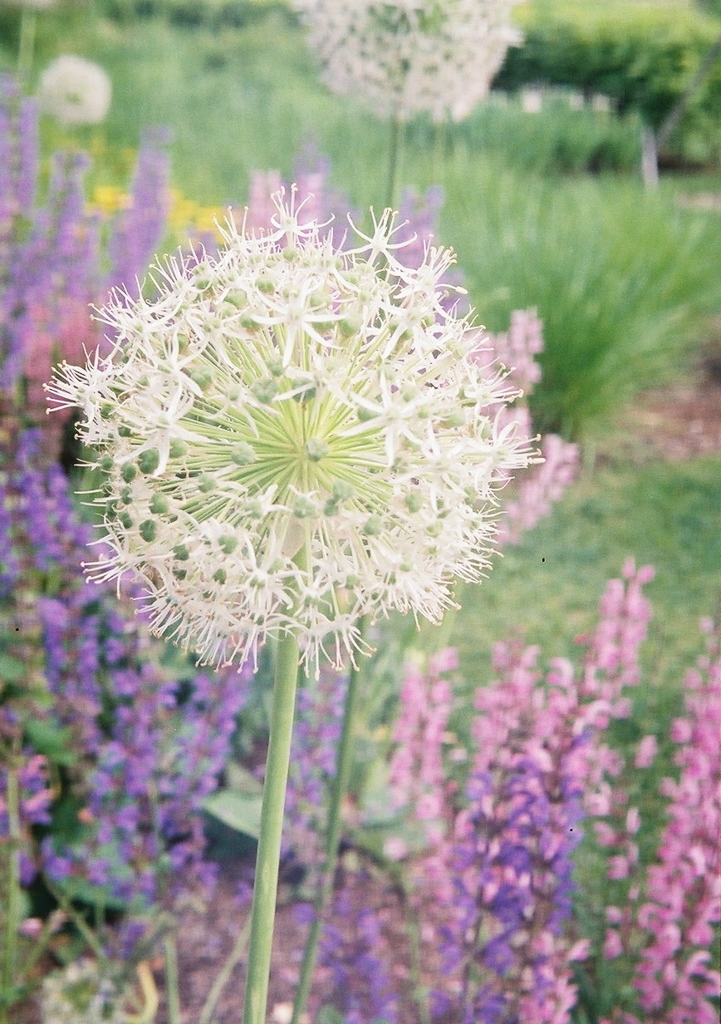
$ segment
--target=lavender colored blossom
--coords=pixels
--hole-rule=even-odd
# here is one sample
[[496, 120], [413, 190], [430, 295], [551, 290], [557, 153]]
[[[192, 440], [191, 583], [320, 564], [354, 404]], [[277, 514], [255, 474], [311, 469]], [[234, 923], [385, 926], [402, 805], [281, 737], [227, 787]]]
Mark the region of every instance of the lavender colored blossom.
[[170, 141], [170, 134], [165, 128], [146, 129], [143, 133], [127, 208], [119, 215], [108, 243], [108, 254], [111, 264], [107, 286], [132, 288], [133, 282], [141, 282], [149, 264], [163, 237], [170, 209], [170, 165], [167, 147]]
[[361, 872], [348, 877], [345, 887], [336, 895], [329, 920], [326, 921], [321, 941], [319, 961], [321, 982], [330, 995], [330, 1002], [342, 1015], [345, 1024], [365, 1024], [369, 1021], [382, 1021], [386, 1024], [396, 1024], [398, 1017], [397, 999], [387, 967], [386, 944], [382, 931], [381, 913], [368, 906], [364, 893], [367, 877]]
[[[132, 192], [131, 206], [108, 225], [86, 207], [84, 181], [90, 164], [86, 153], [61, 151], [52, 156], [50, 181], [43, 205], [37, 205], [39, 108], [34, 100], [23, 97], [17, 83], [3, 75], [0, 84], [0, 383], [4, 404], [24, 421], [42, 426], [49, 458], [57, 456], [63, 425], [70, 414], [47, 418], [43, 385], [49, 378], [53, 364], [61, 358], [77, 364], [102, 341], [102, 335], [90, 314], [90, 304], [103, 302], [110, 286], [142, 275], [153, 252], [162, 240], [168, 205], [167, 194], [168, 169], [163, 132], [148, 133], [142, 140]], [[102, 245], [107, 237], [109, 268]]]
[[336, 758], [342, 723], [343, 703], [348, 675], [325, 666], [317, 679], [311, 676], [306, 677], [302, 688], [298, 690], [296, 717], [286, 798], [284, 834], [284, 850], [301, 863], [308, 873], [307, 882], [315, 887], [318, 873], [323, 861], [323, 839], [330, 786], [336, 770]]
[[[40, 431], [26, 431], [2, 444], [4, 476], [0, 482], [0, 508], [4, 509], [5, 543], [14, 553], [15, 565], [2, 567], [14, 584], [1, 609], [11, 622], [25, 615], [16, 653], [21, 654], [24, 634], [36, 639], [33, 669], [46, 696], [39, 702], [31, 686], [1, 705], [0, 733], [14, 730], [21, 739], [26, 721], [46, 721], [64, 740], [73, 757], [62, 795], [71, 795], [80, 804], [79, 833], [71, 839], [53, 830], [40, 845], [27, 833], [23, 880], [28, 883], [39, 867], [57, 883], [72, 877], [107, 887], [108, 894], [135, 908], [148, 907], [165, 892], [178, 895], [196, 880], [204, 884], [212, 881], [212, 867], [203, 861], [202, 802], [215, 786], [229, 753], [236, 717], [245, 699], [247, 675], [230, 672], [198, 675], [189, 666], [180, 680], [160, 665], [161, 647], [150, 638], [142, 617], [134, 614], [132, 602], [117, 597], [114, 588], [89, 586], [84, 580], [80, 563], [92, 531], [76, 517], [66, 476], [57, 465], [38, 465], [41, 449]], [[45, 823], [57, 794], [46, 781], [44, 764], [27, 741], [21, 771], [21, 818], [28, 826]], [[123, 587], [132, 599], [138, 588], [129, 580]], [[8, 829], [0, 803], [0, 835]]]

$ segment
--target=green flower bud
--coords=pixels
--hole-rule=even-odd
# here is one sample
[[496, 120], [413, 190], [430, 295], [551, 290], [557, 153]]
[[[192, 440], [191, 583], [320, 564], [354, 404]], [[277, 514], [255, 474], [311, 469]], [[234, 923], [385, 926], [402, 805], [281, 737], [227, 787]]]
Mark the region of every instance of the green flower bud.
[[346, 501], [353, 497], [355, 489], [350, 483], [341, 480], [334, 482], [332, 489], [332, 498], [337, 502]]
[[222, 568], [218, 568], [213, 575], [212, 579], [219, 583], [224, 584], [227, 580], [227, 572]]
[[173, 458], [179, 458], [188, 453], [188, 445], [182, 439], [171, 439], [169, 447], [169, 455]]
[[137, 474], [136, 466], [130, 463], [125, 463], [121, 469], [121, 477], [127, 484], [133, 481]]
[[222, 551], [226, 554], [232, 554], [238, 545], [238, 540], [235, 536], [229, 535], [225, 535], [220, 538], [218, 543]]
[[179, 544], [174, 547], [173, 551], [175, 558], [179, 561], [185, 561], [189, 559], [190, 555], [188, 548], [183, 544]]
[[252, 446], [244, 442], [240, 442], [231, 448], [230, 457], [232, 462], [239, 466], [244, 466], [249, 465], [255, 462], [257, 457], [256, 453]]
[[338, 324], [338, 328], [341, 335], [345, 338], [349, 338], [359, 333], [361, 329], [361, 324], [359, 320], [348, 318], [341, 320]]
[[319, 462], [328, 454], [329, 448], [327, 442], [322, 439], [310, 437], [306, 442], [305, 447], [306, 453], [310, 461], [315, 462]]
[[160, 463], [160, 451], [156, 448], [152, 448], [141, 453], [138, 457], [138, 464], [142, 473], [147, 474], [153, 473], [158, 467]]
[[149, 519], [142, 522], [139, 527], [139, 532], [143, 540], [147, 542], [151, 542], [155, 540], [157, 536], [157, 525], [155, 521], [151, 519]]
[[383, 529], [383, 523], [381, 517], [377, 515], [371, 515], [363, 527], [363, 532], [368, 536], [377, 536], [381, 534]]
[[237, 309], [241, 309], [247, 304], [248, 298], [247, 293], [242, 289], [236, 289], [227, 294], [225, 301]]
[[191, 380], [193, 380], [202, 391], [206, 391], [212, 382], [213, 378], [212, 374], [208, 369], [193, 369], [189, 374]]
[[253, 383], [250, 388], [251, 392], [258, 401], [264, 404], [269, 404], [277, 394], [279, 389], [278, 385], [272, 377], [264, 380], [259, 380]]
[[163, 494], [155, 493], [150, 502], [150, 511], [156, 514], [164, 514], [168, 512], [169, 507], [169, 503], [167, 499]]
[[297, 499], [293, 507], [293, 512], [296, 517], [301, 518], [307, 518], [314, 515], [316, 511], [316, 507], [314, 503], [304, 495], [300, 495]]

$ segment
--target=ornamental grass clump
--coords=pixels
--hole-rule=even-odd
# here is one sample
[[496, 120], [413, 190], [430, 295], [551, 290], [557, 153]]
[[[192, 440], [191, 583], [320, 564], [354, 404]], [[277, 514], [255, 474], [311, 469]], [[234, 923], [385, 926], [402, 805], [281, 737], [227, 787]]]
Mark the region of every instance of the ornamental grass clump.
[[230, 224], [224, 229], [226, 247], [216, 259], [170, 260], [154, 269], [161, 295], [152, 301], [120, 294], [101, 313], [118, 335], [113, 354], [80, 368], [64, 365], [48, 389], [57, 408], [79, 405], [85, 413], [80, 436], [99, 453], [93, 465], [108, 475], [98, 502], [112, 554], [101, 553], [87, 570], [96, 581], [118, 578], [128, 569], [141, 574], [146, 583], [153, 631], [195, 648], [208, 663], [243, 661], [266, 637], [296, 632], [306, 661], [316, 662], [323, 650], [337, 663], [360, 645], [356, 622], [362, 615], [382, 616], [394, 609], [437, 621], [452, 602], [452, 578], [479, 581], [488, 566], [498, 507], [497, 489], [507, 474], [528, 464], [531, 447], [512, 424], [500, 431], [495, 409], [517, 396], [499, 371], [478, 365], [478, 337], [468, 319], [446, 311], [437, 283], [454, 259], [449, 249], [428, 247], [419, 269], [408, 269], [395, 255], [393, 215], [387, 210], [356, 249], [339, 253], [315, 222], [302, 224], [300, 211], [278, 199], [274, 231], [256, 235]]

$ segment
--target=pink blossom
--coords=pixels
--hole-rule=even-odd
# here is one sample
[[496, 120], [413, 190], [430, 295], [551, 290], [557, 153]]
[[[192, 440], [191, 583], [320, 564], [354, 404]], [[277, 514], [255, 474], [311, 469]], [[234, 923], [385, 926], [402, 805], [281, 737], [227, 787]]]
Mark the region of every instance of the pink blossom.
[[603, 954], [606, 959], [613, 959], [623, 954], [623, 945], [619, 933], [614, 929], [607, 929], [603, 947]]
[[652, 764], [657, 752], [658, 746], [656, 737], [652, 735], [645, 735], [638, 744], [637, 751], [634, 763], [637, 768], [647, 768]]

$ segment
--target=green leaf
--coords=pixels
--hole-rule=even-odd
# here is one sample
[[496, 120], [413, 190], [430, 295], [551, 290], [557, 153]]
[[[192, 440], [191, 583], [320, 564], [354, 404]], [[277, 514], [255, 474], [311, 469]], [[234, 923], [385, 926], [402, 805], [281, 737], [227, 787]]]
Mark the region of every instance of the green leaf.
[[227, 789], [249, 795], [257, 795], [262, 794], [262, 784], [256, 777], [256, 776], [241, 764], [235, 760], [231, 760], [225, 764], [225, 776], [227, 783]]
[[260, 824], [262, 795], [257, 793], [246, 793], [228, 789], [222, 789], [210, 795], [205, 801], [203, 806], [205, 811], [231, 828], [257, 840], [260, 833]]
[[26, 674], [26, 666], [18, 659], [6, 654], [0, 654], [0, 679], [6, 683], [15, 683], [20, 681]]
[[344, 1024], [343, 1016], [338, 1010], [338, 1009], [329, 1005], [325, 1005], [319, 1011], [316, 1018], [316, 1024]]
[[30, 743], [37, 752], [44, 755], [56, 764], [66, 766], [72, 764], [77, 760], [72, 745], [72, 735], [69, 729], [61, 727], [50, 721], [36, 719], [25, 722], [25, 733]]
[[110, 885], [96, 885], [84, 879], [75, 877], [69, 877], [56, 881], [53, 884], [72, 901], [78, 901], [93, 906], [101, 906], [107, 909], [121, 911], [126, 908], [127, 902], [118, 898], [115, 894], [111, 894]]

